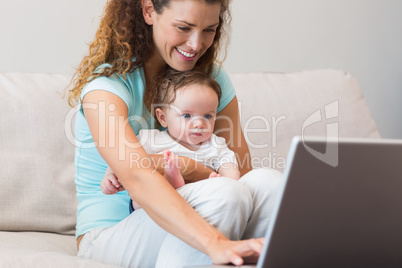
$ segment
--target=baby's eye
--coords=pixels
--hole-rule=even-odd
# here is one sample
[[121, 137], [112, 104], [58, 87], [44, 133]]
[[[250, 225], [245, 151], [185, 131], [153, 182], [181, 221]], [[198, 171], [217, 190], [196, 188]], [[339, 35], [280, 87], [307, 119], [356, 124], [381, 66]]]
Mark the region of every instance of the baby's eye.
[[208, 115], [204, 115], [204, 118], [208, 119], [212, 118], [212, 115], [206, 114]]
[[189, 114], [183, 114], [183, 117], [186, 118], [191, 118], [191, 115]]

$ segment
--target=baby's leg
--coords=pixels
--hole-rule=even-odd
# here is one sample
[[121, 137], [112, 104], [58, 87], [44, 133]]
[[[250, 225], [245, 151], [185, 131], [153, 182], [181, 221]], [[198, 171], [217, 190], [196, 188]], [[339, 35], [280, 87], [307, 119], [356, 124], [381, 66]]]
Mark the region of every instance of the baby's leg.
[[[249, 191], [246, 187], [237, 181], [229, 178], [222, 177], [218, 177], [187, 184], [179, 189], [178, 192], [195, 210], [198, 214], [228, 238], [232, 240], [239, 240], [244, 232], [253, 209], [252, 205], [253, 201]], [[185, 267], [195, 265], [205, 265], [212, 264], [212, 260], [205, 254], [191, 247], [173, 235], [168, 234], [165, 239], [160, 249], [155, 268]]]
[[179, 162], [179, 158], [173, 153], [168, 150], [165, 150], [163, 154], [164, 155], [165, 165], [164, 176], [172, 186], [176, 189], [180, 188], [181, 186], [185, 185], [185, 181], [180, 172]]
[[[179, 164], [179, 160], [177, 156], [168, 150], [167, 149], [164, 153], [165, 167], [164, 176], [168, 181], [176, 190], [185, 184], [184, 180], [180, 172]], [[141, 207], [140, 205], [133, 200], [132, 201], [132, 207], [136, 210], [140, 209]]]
[[283, 175], [278, 171], [270, 169], [254, 169], [243, 176], [239, 181], [241, 183], [246, 187], [247, 187], [251, 195], [253, 202], [253, 211], [248, 221], [246, 229], [242, 237], [242, 239], [256, 238], [265, 236], [266, 230], [271, 219], [273, 209], [277, 202], [277, 196], [278, 190], [283, 181]]

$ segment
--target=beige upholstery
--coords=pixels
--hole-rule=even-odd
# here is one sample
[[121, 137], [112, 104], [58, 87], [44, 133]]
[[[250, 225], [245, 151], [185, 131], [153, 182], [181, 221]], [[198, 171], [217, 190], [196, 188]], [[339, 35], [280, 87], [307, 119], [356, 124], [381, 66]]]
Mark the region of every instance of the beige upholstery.
[[[75, 110], [68, 107], [67, 102], [61, 95], [69, 82], [69, 78], [62, 75], [34, 73], [0, 73], [0, 238], [0, 267], [104, 267], [97, 263], [75, 257], [76, 251], [74, 233], [76, 205], [74, 178], [74, 149], [71, 125]], [[327, 70], [318, 70], [286, 74], [278, 73], [231, 74], [239, 99], [243, 126], [251, 149], [254, 167], [270, 167], [282, 170], [285, 165], [285, 159], [291, 138], [296, 135], [327, 135], [327, 124], [332, 126], [329, 136], [334, 134], [333, 127], [337, 127], [339, 135], [346, 137], [380, 137], [355, 79], [349, 74], [341, 71]], [[316, 120], [321, 114], [321, 120]]]
[[[334, 124], [338, 131], [340, 137], [355, 137], [380, 138], [379, 134], [363, 96], [356, 81], [349, 73], [333, 70], [318, 70], [292, 73], [255, 73], [230, 75], [237, 91], [243, 125], [243, 130], [253, 158], [254, 167], [266, 167], [283, 170], [291, 139], [295, 136], [334, 136], [333, 131], [327, 131], [327, 124]], [[309, 120], [318, 114], [321, 115], [321, 120], [312, 124]], [[328, 118], [330, 114], [335, 117]]]
[[61, 267], [101, 268], [114, 267], [118, 267], [116, 266], [103, 264], [98, 262], [82, 259], [75, 256], [77, 251], [76, 248], [75, 238], [70, 235], [63, 235], [39, 232], [0, 232], [0, 267], [13, 267], [17, 268], [26, 267], [50, 268]]
[[74, 234], [75, 222], [75, 209], [76, 203], [73, 166], [74, 154], [74, 146], [66, 141], [64, 130], [64, 118], [68, 110], [66, 102], [60, 94], [68, 84], [68, 78], [61, 75], [6, 73], [0, 75], [0, 90], [2, 97], [0, 101], [0, 126], [0, 179], [3, 187], [0, 187], [0, 230], [55, 232], [63, 234]]

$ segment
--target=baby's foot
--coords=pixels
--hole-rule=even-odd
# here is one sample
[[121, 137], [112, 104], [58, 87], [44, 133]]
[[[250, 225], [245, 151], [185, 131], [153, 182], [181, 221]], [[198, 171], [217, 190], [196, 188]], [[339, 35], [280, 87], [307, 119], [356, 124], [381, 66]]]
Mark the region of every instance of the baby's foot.
[[180, 172], [179, 159], [176, 155], [168, 150], [166, 150], [163, 152], [165, 163], [165, 167], [164, 176], [168, 181], [175, 189], [179, 188], [185, 184], [184, 179], [181, 174]]
[[209, 176], [209, 178], [222, 177], [221, 175], [215, 172], [211, 172]]

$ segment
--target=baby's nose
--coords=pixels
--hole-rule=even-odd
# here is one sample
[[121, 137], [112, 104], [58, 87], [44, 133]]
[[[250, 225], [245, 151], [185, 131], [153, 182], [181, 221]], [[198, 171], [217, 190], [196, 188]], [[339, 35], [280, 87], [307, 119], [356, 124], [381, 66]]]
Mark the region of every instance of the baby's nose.
[[203, 118], [195, 118], [193, 122], [193, 127], [196, 128], [203, 128], [205, 126], [205, 122]]

